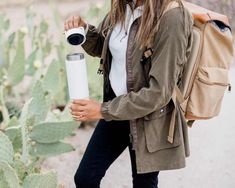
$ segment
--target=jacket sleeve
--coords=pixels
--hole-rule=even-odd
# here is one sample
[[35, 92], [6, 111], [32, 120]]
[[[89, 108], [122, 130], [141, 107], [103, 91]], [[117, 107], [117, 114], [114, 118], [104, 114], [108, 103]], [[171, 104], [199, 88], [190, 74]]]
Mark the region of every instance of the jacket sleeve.
[[88, 30], [86, 34], [86, 40], [84, 44], [82, 46], [85, 51], [90, 55], [94, 57], [99, 57], [100, 59], [102, 52], [103, 46], [105, 38], [106, 37], [102, 35], [104, 34], [102, 33], [105, 28], [106, 26], [107, 28], [107, 21], [108, 15], [106, 15], [102, 22], [101, 22], [97, 28], [95, 26], [88, 24]]
[[163, 107], [168, 104], [172, 96], [173, 90], [177, 83], [179, 74], [186, 59], [186, 53], [192, 29], [192, 22], [191, 17], [187, 11], [184, 15], [179, 7], [174, 9], [170, 10], [162, 17], [160, 26], [155, 38], [153, 50], [154, 50], [152, 57], [152, 65], [149, 74], [149, 86], [141, 88], [138, 92], [131, 92], [127, 94], [119, 96], [110, 101], [102, 103], [101, 108], [101, 112], [105, 120], [109, 121], [112, 120], [131, 120], [143, 117], [157, 110], [159, 110]]

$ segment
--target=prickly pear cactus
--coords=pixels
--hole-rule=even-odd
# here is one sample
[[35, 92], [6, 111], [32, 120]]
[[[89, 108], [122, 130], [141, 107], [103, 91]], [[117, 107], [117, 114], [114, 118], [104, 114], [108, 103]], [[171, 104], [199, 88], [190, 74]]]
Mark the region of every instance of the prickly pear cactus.
[[58, 187], [56, 174], [52, 172], [48, 172], [50, 173], [42, 174], [33, 174], [26, 177], [23, 184], [23, 188], [56, 188]]
[[8, 188], [8, 184], [5, 179], [4, 174], [2, 170], [0, 170], [0, 187], [3, 188]]
[[13, 147], [9, 139], [4, 133], [0, 132], [0, 161], [4, 161], [10, 163], [14, 162], [13, 161]]
[[70, 135], [77, 127], [78, 129], [78, 125], [76, 122], [72, 121], [70, 122], [63, 122], [49, 123], [45, 123], [39, 124], [34, 126], [30, 135], [30, 138], [35, 141], [41, 143], [54, 143], [59, 141]]
[[48, 157], [59, 155], [65, 153], [70, 152], [75, 150], [73, 146], [69, 144], [61, 142], [57, 142], [57, 143], [46, 144], [36, 143], [35, 144], [31, 146], [30, 153], [30, 154], [34, 156], [45, 157], [47, 158]]
[[25, 34], [23, 32], [19, 31], [18, 36], [18, 41], [15, 58], [14, 59], [9, 68], [8, 72], [8, 76], [10, 84], [15, 85], [16, 85], [22, 81], [24, 77], [25, 67], [25, 53], [24, 38]]
[[21, 130], [21, 126], [17, 126], [15, 127], [10, 127], [5, 130], [5, 134], [7, 135], [11, 142], [13, 146], [14, 152], [19, 152], [22, 148], [22, 141]]
[[22, 161], [26, 164], [28, 162], [29, 158], [29, 150], [28, 152], [29, 148], [28, 142], [29, 140], [28, 131], [28, 127], [27, 127], [30, 114], [29, 116], [29, 110], [30, 106], [32, 103], [32, 99], [30, 99], [30, 100], [26, 102], [22, 110], [22, 112], [20, 118], [21, 133], [22, 141]]
[[3, 188], [19, 188], [19, 180], [15, 171], [8, 163], [1, 161], [0, 162], [0, 186], [3, 186]]
[[12, 127], [6, 128], [5, 133], [7, 135], [11, 142], [13, 142], [15, 138], [16, 138], [20, 131], [21, 126], [20, 128], [20, 126], [15, 126], [17, 127]]
[[49, 91], [49, 93], [53, 96], [58, 95], [61, 90], [61, 86], [62, 82], [60, 74], [60, 68], [57, 61], [55, 60], [53, 60], [49, 67], [45, 76], [43, 80], [43, 85], [45, 89], [45, 90]]
[[38, 123], [44, 121], [47, 115], [49, 107], [48, 102], [47, 104], [46, 94], [43, 88], [41, 81], [37, 81], [34, 86], [32, 92], [32, 101], [29, 107], [29, 113], [35, 117], [35, 122]]
[[[32, 12], [27, 12], [27, 26], [11, 34], [9, 33], [10, 21], [0, 15], [0, 78], [0, 106], [1, 110], [0, 117], [2, 116], [1, 128], [5, 131], [0, 133], [0, 188], [58, 188], [57, 179], [54, 173], [41, 174], [41, 164], [45, 157], [53, 156], [72, 151], [74, 151], [73, 145], [61, 142], [65, 137], [69, 136], [80, 125], [73, 121], [68, 108], [62, 112], [57, 109], [64, 109], [58, 107], [64, 107], [69, 99], [67, 90], [65, 66], [64, 60], [66, 47], [62, 41], [57, 46], [52, 46], [52, 40], [48, 32], [49, 25], [45, 19], [35, 22], [36, 15]], [[48, 66], [47, 60], [52, 54], [54, 59], [48, 68], [46, 75], [43, 76], [46, 66]], [[31, 99], [27, 101], [22, 109], [18, 108], [15, 104], [21, 104], [21, 102], [26, 100], [31, 97]], [[25, 47], [26, 43], [32, 51], [25, 52]], [[55, 110], [49, 111], [50, 106], [56, 107]], [[27, 74], [27, 83], [23, 81]], [[32, 88], [32, 91], [29, 96], [28, 90]], [[21, 90], [22, 85], [27, 89]], [[58, 51], [58, 56], [53, 56]], [[13, 101], [11, 97], [15, 97]], [[35, 80], [38, 80], [35, 84]]]

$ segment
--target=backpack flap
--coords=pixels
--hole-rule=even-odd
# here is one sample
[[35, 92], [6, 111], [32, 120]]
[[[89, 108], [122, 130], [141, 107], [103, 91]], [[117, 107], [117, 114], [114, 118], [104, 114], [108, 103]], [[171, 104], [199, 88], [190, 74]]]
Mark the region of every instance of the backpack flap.
[[212, 11], [199, 6], [189, 2], [183, 1], [184, 6], [187, 8], [192, 15], [193, 19], [198, 21], [202, 23], [206, 23], [212, 20], [216, 20], [220, 21], [227, 26], [230, 27], [229, 21], [227, 16]]

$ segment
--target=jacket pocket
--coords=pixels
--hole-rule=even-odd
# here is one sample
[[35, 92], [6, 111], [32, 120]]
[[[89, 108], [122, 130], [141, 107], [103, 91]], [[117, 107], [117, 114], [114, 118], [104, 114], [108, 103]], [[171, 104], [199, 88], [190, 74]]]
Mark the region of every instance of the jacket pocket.
[[167, 106], [163, 108], [159, 111], [154, 112], [144, 117], [144, 126], [146, 141], [147, 148], [149, 152], [155, 152], [163, 149], [167, 149], [176, 147], [180, 145], [180, 134], [178, 125], [176, 124], [173, 144], [169, 143], [167, 140], [168, 135], [169, 131], [169, 127], [171, 119], [171, 117], [174, 107], [171, 101]]
[[160, 110], [155, 111], [145, 116], [144, 115], [144, 120], [149, 121], [149, 120], [153, 120], [161, 117], [172, 111], [173, 111], [174, 107], [174, 105], [172, 101], [169, 103], [169, 104], [161, 108], [160, 109]]
[[188, 103], [186, 117], [189, 119], [194, 119], [192, 118], [199, 119], [207, 119], [218, 115], [220, 111], [223, 97], [226, 89], [227, 89], [229, 85], [228, 80], [228, 70], [221, 68], [205, 67], [201, 67], [198, 71], [198, 73], [194, 83]]

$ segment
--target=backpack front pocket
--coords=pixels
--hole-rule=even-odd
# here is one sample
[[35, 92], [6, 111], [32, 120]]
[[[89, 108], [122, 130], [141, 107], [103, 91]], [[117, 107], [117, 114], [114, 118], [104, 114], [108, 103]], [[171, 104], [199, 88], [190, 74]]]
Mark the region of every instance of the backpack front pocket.
[[187, 107], [187, 111], [186, 118], [189, 119], [208, 119], [218, 115], [220, 111], [221, 107], [222, 101], [225, 91], [228, 87], [230, 85], [228, 81], [228, 69], [209, 67], [200, 67], [197, 74], [191, 93], [188, 103]]

